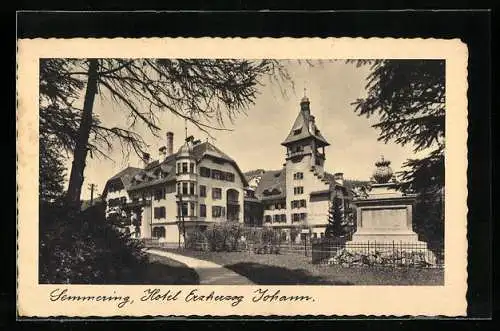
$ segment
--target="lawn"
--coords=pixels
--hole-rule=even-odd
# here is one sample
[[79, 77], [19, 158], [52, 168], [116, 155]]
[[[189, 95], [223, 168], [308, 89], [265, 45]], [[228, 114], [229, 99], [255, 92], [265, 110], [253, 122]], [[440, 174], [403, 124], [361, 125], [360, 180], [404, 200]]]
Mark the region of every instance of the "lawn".
[[297, 285], [301, 284], [308, 285], [444, 285], [444, 271], [436, 269], [420, 269], [410, 268], [398, 269], [367, 267], [346, 268], [330, 265], [311, 265], [311, 258], [295, 253], [275, 255], [266, 254], [261, 255], [250, 252], [205, 252], [186, 250], [169, 249], [171, 252], [214, 262], [245, 276], [257, 284], [268, 285]]

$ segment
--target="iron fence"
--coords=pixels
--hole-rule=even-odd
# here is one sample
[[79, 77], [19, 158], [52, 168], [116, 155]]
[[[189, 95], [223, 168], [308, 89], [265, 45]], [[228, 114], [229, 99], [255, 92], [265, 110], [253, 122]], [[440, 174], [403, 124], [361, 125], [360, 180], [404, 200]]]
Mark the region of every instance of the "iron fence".
[[[343, 238], [335, 241], [319, 240], [306, 241], [301, 243], [283, 242], [272, 244], [265, 244], [248, 241], [239, 243], [234, 251], [256, 254], [273, 254], [277, 255], [292, 254], [310, 257], [312, 264], [323, 265], [338, 265], [342, 267], [393, 267], [444, 268], [444, 249], [438, 245], [428, 244], [421, 242], [414, 243], [400, 242], [358, 242], [354, 243], [347, 241]], [[189, 249], [203, 251], [208, 251], [212, 249], [206, 241], [191, 242], [187, 248], [177, 242], [166, 242], [154, 239], [140, 239], [144, 246], [149, 248], [184, 249]]]
[[432, 246], [422, 242], [378, 242], [374, 241], [372, 242], [353, 242], [338, 243], [320, 242], [312, 244], [312, 264], [321, 264], [338, 265], [344, 267], [368, 266], [401, 267], [444, 268], [444, 249], [432, 245], [433, 249], [428, 248]]

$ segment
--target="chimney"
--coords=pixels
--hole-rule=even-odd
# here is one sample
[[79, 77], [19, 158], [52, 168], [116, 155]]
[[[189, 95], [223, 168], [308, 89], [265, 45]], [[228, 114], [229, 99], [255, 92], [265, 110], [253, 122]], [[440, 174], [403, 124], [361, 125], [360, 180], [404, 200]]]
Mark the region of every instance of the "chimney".
[[161, 160], [165, 159], [167, 155], [166, 156], [166, 152], [167, 148], [164, 146], [163, 146], [159, 148], [159, 156], [160, 160]]
[[166, 133], [167, 140], [166, 149], [166, 155], [164, 156], [169, 156], [173, 154], [173, 136], [174, 136], [173, 132], [170, 132], [170, 131]]
[[343, 185], [344, 185], [344, 182], [343, 173], [335, 173], [334, 175], [334, 179], [338, 184]]
[[143, 157], [142, 158], [144, 167], [146, 167], [146, 165], [150, 163], [150, 154], [148, 153], [143, 153]]

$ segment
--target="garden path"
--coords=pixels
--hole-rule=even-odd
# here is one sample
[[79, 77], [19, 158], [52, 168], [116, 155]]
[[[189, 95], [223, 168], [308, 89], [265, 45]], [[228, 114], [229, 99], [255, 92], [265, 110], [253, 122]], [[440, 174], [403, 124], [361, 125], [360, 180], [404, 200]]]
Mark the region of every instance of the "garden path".
[[200, 283], [202, 285], [250, 285], [255, 284], [247, 278], [241, 275], [218, 264], [208, 261], [198, 259], [156, 249], [147, 249], [147, 253], [165, 257], [175, 260], [182, 263], [195, 270], [199, 277]]

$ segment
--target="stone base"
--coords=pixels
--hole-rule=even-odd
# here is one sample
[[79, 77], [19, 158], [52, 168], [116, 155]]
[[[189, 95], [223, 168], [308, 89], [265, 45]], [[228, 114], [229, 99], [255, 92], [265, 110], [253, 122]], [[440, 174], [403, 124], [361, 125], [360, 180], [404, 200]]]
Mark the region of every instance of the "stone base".
[[393, 243], [421, 243], [426, 244], [426, 243], [418, 241], [418, 235], [412, 231], [392, 232], [361, 232], [357, 231], [359, 232], [354, 233], [351, 241], [346, 244], [355, 243], [361, 244], [364, 243]]
[[436, 262], [436, 257], [433, 252], [429, 250], [426, 242], [420, 241], [418, 239], [418, 235], [411, 231], [404, 231], [406, 232], [384, 233], [367, 232], [355, 233], [353, 236], [352, 240], [346, 243], [345, 248], [348, 251], [353, 253], [370, 254], [377, 252], [384, 254], [401, 254], [401, 252], [418, 252], [423, 253], [426, 262], [433, 266]]

